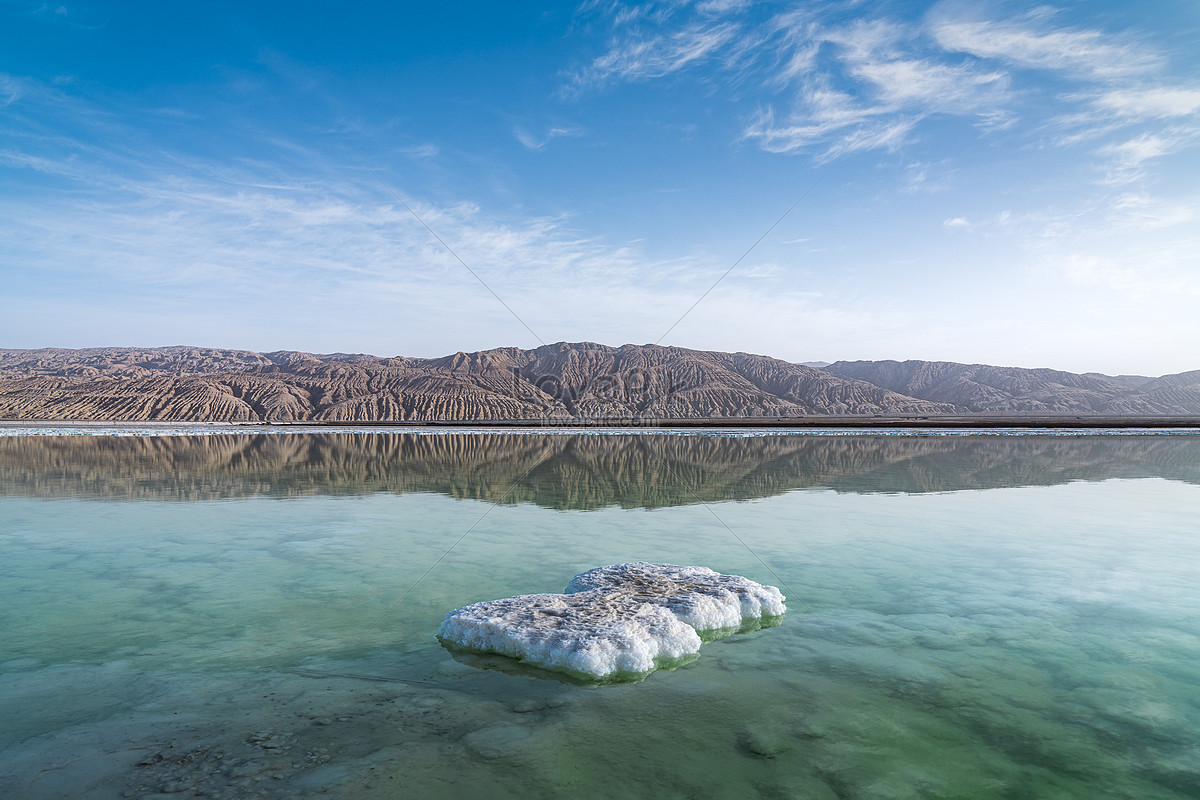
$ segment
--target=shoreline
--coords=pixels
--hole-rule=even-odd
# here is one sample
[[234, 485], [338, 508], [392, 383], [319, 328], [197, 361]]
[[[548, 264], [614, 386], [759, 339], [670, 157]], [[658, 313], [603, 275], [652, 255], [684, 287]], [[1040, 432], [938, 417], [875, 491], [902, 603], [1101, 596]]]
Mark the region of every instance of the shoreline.
[[1135, 430], [1200, 429], [1200, 417], [1128, 417], [1054, 416], [858, 417], [819, 417], [655, 419], [651, 418], [586, 418], [502, 420], [342, 421], [229, 421], [197, 420], [170, 421], [122, 420], [0, 420], [0, 431], [16, 428], [72, 428], [76, 429], [137, 428], [145, 429], [192, 428], [199, 430], [215, 428], [274, 430], [348, 428], [367, 431], [374, 429], [609, 429], [686, 430], [713, 429], [815, 430], [828, 429], [883, 430], [998, 430], [1106, 429]]

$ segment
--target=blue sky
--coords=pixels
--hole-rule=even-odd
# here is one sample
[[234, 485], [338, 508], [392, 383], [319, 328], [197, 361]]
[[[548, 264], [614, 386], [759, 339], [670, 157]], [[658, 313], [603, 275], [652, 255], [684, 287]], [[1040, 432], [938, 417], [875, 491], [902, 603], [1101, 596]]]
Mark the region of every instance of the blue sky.
[[[584, 340], [758, 352], [792, 360], [917, 358], [1152, 375], [1200, 368], [1200, 5], [1191, 0], [1130, 2], [707, 2], [528, 4], [81, 3], [0, 2], [0, 346], [190, 345], [429, 356], [494, 347]], [[448, 253], [405, 205], [466, 263]]]

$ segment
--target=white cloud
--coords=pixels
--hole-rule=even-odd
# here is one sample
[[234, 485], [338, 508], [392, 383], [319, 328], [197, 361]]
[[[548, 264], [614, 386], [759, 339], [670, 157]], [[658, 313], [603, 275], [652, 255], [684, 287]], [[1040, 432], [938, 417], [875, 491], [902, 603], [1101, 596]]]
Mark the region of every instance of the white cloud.
[[26, 91], [28, 83], [12, 75], [4, 73], [0, 73], [0, 106], [8, 106], [19, 100]]
[[[1114, 294], [1110, 296], [1098, 295], [1091, 301], [1132, 314], [1131, 302], [1142, 304], [1143, 326], [1154, 327], [1175, 317], [1200, 294], [1200, 277], [1195, 268], [1195, 253], [1200, 251], [1200, 230], [1193, 223], [1200, 215], [1200, 197], [1165, 198], [1142, 192], [1126, 191], [1088, 205], [1065, 211], [1051, 208], [1016, 215], [1009, 213], [985, 225], [995, 234], [989, 242], [1009, 238], [1027, 254], [1029, 270], [1041, 278], [1062, 278], [1071, 286], [1090, 287]], [[1131, 317], [1113, 322], [1115, 330], [1133, 328]], [[1193, 320], [1195, 315], [1185, 312], [1184, 317]]]
[[750, 280], [782, 276], [786, 272], [778, 263], [772, 262], [763, 262], [756, 264], [742, 264], [738, 267], [735, 280]]
[[986, 133], [1001, 132], [1012, 128], [1019, 122], [1020, 118], [1008, 109], [992, 109], [984, 111], [976, 113], [976, 127]]
[[1105, 185], [1122, 186], [1151, 177], [1154, 160], [1165, 158], [1194, 145], [1200, 138], [1200, 126], [1181, 126], [1163, 127], [1155, 132], [1145, 132], [1123, 141], [1112, 142], [1097, 149], [1095, 153], [1103, 161], [1104, 176], [1100, 183]]
[[573, 76], [571, 83], [576, 91], [603, 85], [611, 80], [640, 81], [663, 77], [677, 72], [717, 54], [720, 49], [730, 44], [738, 32], [738, 26], [728, 22], [712, 24], [694, 24], [676, 32], [645, 37], [639, 36], [615, 41], [608, 52], [594, 60], [587, 68]]
[[575, 126], [551, 127], [540, 137], [536, 137], [522, 127], [518, 126], [514, 130], [514, 135], [523, 146], [530, 150], [539, 151], [545, 148], [553, 139], [561, 137], [578, 137], [584, 134], [583, 129]]
[[888, 122], [870, 126], [863, 126], [841, 137], [825, 152], [824, 159], [832, 159], [855, 151], [880, 149], [891, 151], [897, 150], [907, 140], [910, 133], [920, 121], [915, 118], [892, 120]]
[[[17, 263], [23, 275], [41, 275], [38, 286], [0, 299], [0, 331], [10, 343], [76, 346], [117, 342], [133, 344], [192, 343], [202, 345], [433, 355], [504, 344], [536, 346], [523, 321], [544, 340], [653, 341], [728, 268], [700, 254], [666, 261], [649, 259], [637, 246], [612, 244], [580, 233], [563, 217], [495, 219], [476, 203], [434, 204], [410, 197], [405, 201], [520, 318], [519, 322], [369, 175], [330, 182], [310, 174], [182, 163], [176, 155], [165, 160], [147, 159], [145, 174], [130, 177], [94, 160], [74, 167], [86, 180], [31, 201], [0, 200], [0, 252], [7, 254], [0, 275]], [[821, 341], [831, 351], [838, 334], [864, 338], [881, 325], [874, 312], [846, 312], [810, 285], [796, 290], [785, 263], [766, 261], [737, 272], [690, 315], [667, 343], [778, 353], [777, 341]], [[82, 283], [96, 286], [86, 302], [65, 298], [57, 288]], [[32, 326], [32, 310], [71, 317], [52, 328]], [[724, 333], [715, 336], [708, 328], [716, 320]]]
[[773, 74], [768, 79], [776, 85], [785, 86], [815, 70], [818, 54], [823, 43], [822, 31], [810, 10], [801, 8], [779, 14], [770, 22], [769, 29], [770, 33], [779, 37], [776, 53], [776, 62], [773, 66]]
[[1164, 252], [1156, 264], [1148, 265], [1140, 262], [1129, 253], [1099, 253], [1093, 250], [1070, 252], [1053, 257], [1052, 266], [1075, 283], [1100, 286], [1138, 300], [1152, 300], [1163, 297], [1200, 296], [1200, 277], [1186, 271], [1179, 271], [1179, 253]]
[[905, 167], [902, 191], [912, 194], [941, 192], [949, 189], [951, 185], [951, 179], [955, 172], [950, 160], [945, 159], [935, 163], [916, 161], [908, 163]]
[[1200, 112], [1200, 89], [1186, 88], [1152, 87], [1114, 89], [1100, 95], [1091, 102], [1099, 109], [1125, 117], [1144, 119], [1191, 116]]
[[[610, 49], [574, 78], [575, 89], [616, 81], [646, 81], [703, 66], [706, 86], [721, 80], [740, 91], [753, 74], [769, 92], [794, 91], [794, 100], [772, 97], [744, 124], [741, 136], [774, 153], [806, 153], [821, 161], [867, 150], [893, 151], [918, 138], [919, 128], [935, 115], [960, 117], [986, 135], [1038, 134], [1064, 148], [1099, 139], [1132, 122], [1189, 117], [1200, 112], [1200, 90], [1187, 85], [1164, 85], [1160, 79], [1167, 60], [1128, 34], [1054, 24], [1058, 12], [1043, 7], [1013, 19], [985, 19], [964, 4], [942, 3], [918, 25], [865, 16], [847, 24], [808, 6], [755, 17], [742, 2], [710, 3], [702, 8], [683, 3], [644, 7], [644, 11], [624, 18]], [[1034, 98], [1047, 91], [1035, 82], [1013, 90], [1013, 68], [1054, 74], [1059, 85], [1075, 83], [1076, 90], [1060, 91], [1053, 107], [1074, 106], [1076, 110], [1048, 118]], [[1130, 176], [1128, 170], [1114, 170], [1111, 179], [1119, 183]], [[528, 147], [542, 146], [537, 137], [522, 137]]]
[[1162, 67], [1162, 59], [1155, 54], [1140, 50], [1133, 45], [1119, 43], [1110, 36], [1096, 30], [1038, 29], [1036, 20], [1027, 19], [1012, 21], [963, 20], [948, 19], [941, 12], [934, 15], [930, 28], [935, 39], [946, 51], [966, 53], [982, 58], [1001, 60], [1022, 68], [1063, 71], [1095, 78], [1110, 79], [1146, 73]]
[[1000, 101], [1007, 83], [1007, 77], [1001, 72], [980, 72], [963, 65], [943, 65], [924, 60], [901, 60], [888, 61], [866, 60], [850, 65], [851, 74], [873, 86], [880, 101], [892, 108], [899, 109], [915, 107], [930, 111], [946, 111], [961, 112]]
[[[1177, 149], [1181, 141], [1192, 137], [1177, 130], [1145, 128], [1134, 138], [1105, 142], [1133, 125], [1165, 121], [1175, 124], [1200, 112], [1200, 89], [1174, 81], [1169, 76], [1165, 57], [1137, 43], [1131, 35], [1115, 35], [1096, 30], [1052, 26], [1055, 11], [1045, 7], [1012, 20], [982, 20], [965, 14], [963, 5], [945, 3], [930, 14], [928, 26], [935, 41], [948, 52], [962, 53], [1027, 70], [1055, 73], [1056, 81], [1074, 83], [1077, 88], [1060, 92], [1054, 99], [1056, 106], [1072, 109], [1045, 119], [1040, 128], [1055, 146], [1065, 148], [1087, 143], [1104, 142], [1092, 152], [1104, 159], [1104, 184], [1121, 185], [1146, 177], [1145, 162]], [[984, 118], [984, 129], [994, 130], [998, 120], [1002, 129], [1012, 124], [1002, 116]], [[1022, 90], [1031, 97], [1039, 92], [1035, 83]]]
[[861, 63], [866, 61], [895, 58], [901, 53], [904, 40], [908, 37], [908, 28], [897, 23], [880, 19], [862, 19], [845, 26], [822, 26], [819, 34], [822, 41], [837, 45], [842, 52], [843, 59], [851, 63]]
[[878, 20], [857, 23], [845, 29], [828, 30], [821, 34], [824, 40], [837, 46], [844, 75], [860, 83], [856, 94], [870, 104], [874, 115], [901, 113], [924, 116], [934, 112], [960, 114], [984, 108], [992, 108], [1006, 99], [1007, 75], [999, 71], [980, 71], [970, 64], [946, 64], [927, 58], [910, 57], [915, 48], [910, 30], [896, 24]]
[[[487, 285], [487, 289], [371, 177], [331, 182], [310, 174], [264, 173], [226, 166], [210, 172], [172, 156], [166, 162], [149, 159], [143, 176], [122, 175], [103, 163], [70, 163], [72, 187], [30, 200], [10, 197], [0, 202], [0, 283], [11, 269], [42, 278], [17, 304], [44, 305], [60, 293], [54, 287], [95, 284], [96, 288], [84, 317], [97, 330], [134, 342], [172, 340], [256, 347], [278, 346], [436, 354], [461, 348], [466, 341], [493, 347], [497, 335], [522, 346], [538, 344], [489, 293], [490, 288], [547, 342], [573, 337], [645, 341], [669, 320], [677, 307], [693, 302], [703, 291], [702, 281], [719, 266], [696, 257], [665, 261], [647, 259], [639, 250], [578, 234], [564, 217], [493, 219], [476, 204], [437, 205], [410, 198], [405, 202]], [[60, 175], [67, 168], [53, 159], [39, 158], [39, 166]], [[32, 334], [0, 327], [9, 339]], [[251, 339], [231, 342], [228, 331], [239, 331]], [[11, 282], [8, 302], [19, 301]]]
[[79, 167], [71, 163], [10, 149], [2, 149], [0, 153], [0, 164], [11, 168], [26, 169], [50, 175], [73, 177], [79, 173]]
[[801, 124], [776, 124], [772, 109], [763, 110], [744, 130], [743, 138], [757, 141], [765, 151], [777, 153], [789, 153], [812, 147], [819, 149], [818, 161], [827, 161], [856, 151], [877, 149], [894, 150], [902, 145], [919, 120], [915, 118], [883, 120], [873, 119], [884, 112], [878, 109], [855, 107], [849, 96], [826, 89], [818, 89], [809, 93], [804, 111], [794, 112], [794, 120], [806, 120]]
[[1114, 185], [1129, 183], [1144, 177], [1143, 165], [1146, 161], [1163, 156], [1173, 149], [1173, 143], [1161, 136], [1147, 133], [1123, 142], [1106, 145], [1097, 150], [1097, 154], [1106, 159], [1109, 163], [1103, 183]]
[[518, 127], [514, 129], [514, 135], [521, 144], [528, 149], [533, 150], [540, 150], [545, 144], [545, 140], [540, 140], [536, 139], [523, 128]]
[[418, 145], [402, 148], [401, 152], [411, 157], [420, 159], [431, 158], [440, 154], [440, 147], [432, 143], [425, 143]]
[[743, 10], [752, 5], [752, 0], [702, 0], [702, 2], [697, 3], [696, 8], [700, 13], [712, 16], [719, 16]]
[[1053, 144], [1064, 148], [1121, 135], [1128, 136], [1127, 130], [1136, 126], [1143, 131], [1132, 140], [1107, 142], [1095, 151], [1115, 162], [1116, 182], [1122, 182], [1132, 158], [1142, 163], [1154, 155], [1136, 159], [1138, 153], [1161, 144], [1164, 156], [1194, 142], [1200, 133], [1200, 124], [1194, 118], [1200, 114], [1200, 90], [1163, 87], [1130, 86], [1101, 92], [1081, 92], [1063, 96], [1062, 100], [1085, 104], [1081, 110], [1051, 118], [1046, 127], [1054, 132]]
[[616, 81], [643, 81], [706, 65], [705, 82], [721, 79], [731, 86], [744, 86], [751, 74], [762, 77], [766, 85], [782, 88], [798, 85], [796, 100], [782, 124], [774, 124], [774, 113], [760, 113], [743, 128], [743, 136], [771, 152], [813, 151], [821, 160], [870, 149], [892, 150], [902, 145], [921, 120], [935, 113], [966, 114], [1000, 128], [999, 118], [1012, 119], [997, 107], [1007, 100], [1008, 76], [1000, 70], [980, 70], [973, 63], [943, 63], [930, 57], [913, 57], [915, 30], [883, 19], [831, 26], [821, 23], [811, 9], [791, 9], [756, 23], [738, 16], [742, 4], [730, 4], [719, 23], [706, 19], [678, 22], [672, 17], [658, 18], [656, 25], [669, 20], [677, 30], [647, 30], [642, 25], [620, 30], [610, 50], [573, 78], [574, 89]]
[[[1191, 223], [1197, 219], [1200, 211], [1194, 201], [1169, 200], [1153, 197], [1145, 193], [1128, 193], [1116, 196], [1111, 202], [1108, 218], [1113, 229], [1121, 231], [1140, 232], [1152, 231]], [[1198, 244], [1200, 237], [1195, 237]]]

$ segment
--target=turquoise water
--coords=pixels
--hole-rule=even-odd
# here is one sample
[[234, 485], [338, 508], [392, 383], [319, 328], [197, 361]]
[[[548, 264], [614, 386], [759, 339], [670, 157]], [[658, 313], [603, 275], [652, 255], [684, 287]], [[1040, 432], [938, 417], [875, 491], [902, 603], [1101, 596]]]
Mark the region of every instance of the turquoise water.
[[[324, 434], [320, 435], [169, 437], [0, 437], [0, 796], [17, 798], [158, 796], [259, 797], [1170, 798], [1200, 797], [1200, 436], [654, 436]], [[561, 591], [574, 574], [599, 565], [638, 560], [703, 565], [781, 587], [790, 606], [781, 626], [706, 644], [696, 661], [633, 685], [589, 688], [477, 668], [455, 661], [433, 638], [444, 613], [467, 603], [521, 593]]]

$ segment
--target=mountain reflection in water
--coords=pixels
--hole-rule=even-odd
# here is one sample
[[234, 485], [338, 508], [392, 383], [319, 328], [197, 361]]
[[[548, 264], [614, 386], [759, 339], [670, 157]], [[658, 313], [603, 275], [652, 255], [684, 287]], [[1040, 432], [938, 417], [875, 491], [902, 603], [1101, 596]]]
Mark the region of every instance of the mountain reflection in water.
[[278, 497], [423, 492], [502, 503], [533, 503], [547, 508], [592, 510], [610, 506], [649, 508], [767, 497], [796, 489], [816, 487], [855, 493], [925, 493], [1149, 477], [1200, 483], [1195, 437], [1145, 434], [1117, 435], [782, 435], [745, 438], [726, 436], [450, 433], [433, 435], [378, 433], [332, 433], [138, 437], [0, 437], [0, 495], [125, 500], [189, 501], [260, 496]]

